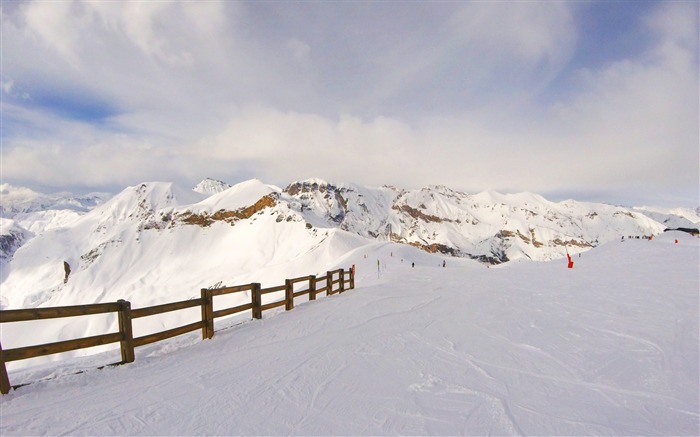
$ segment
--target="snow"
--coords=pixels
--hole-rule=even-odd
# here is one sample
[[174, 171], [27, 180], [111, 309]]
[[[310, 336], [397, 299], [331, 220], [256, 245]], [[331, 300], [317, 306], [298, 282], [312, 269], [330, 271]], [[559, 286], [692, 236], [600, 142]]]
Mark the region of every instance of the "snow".
[[[479, 203], [472, 196], [439, 186], [407, 191], [388, 188], [370, 188], [352, 184], [329, 184], [317, 178], [290, 185], [285, 192], [254, 178], [214, 194], [196, 192], [168, 182], [149, 182], [130, 187], [90, 211], [51, 210], [61, 196], [36, 195], [41, 199], [51, 197], [50, 210], [14, 214], [14, 221], [2, 222], [0, 265], [0, 309], [27, 308], [110, 302], [126, 299], [136, 308], [199, 297], [201, 288], [259, 282], [265, 287], [280, 285], [285, 278], [324, 273], [342, 256], [372, 244], [398, 241], [420, 245], [440, 244], [459, 255], [505, 260], [550, 260], [564, 256], [566, 250], [574, 254], [612, 239], [619, 241], [620, 235], [644, 235], [661, 232], [665, 226], [643, 215], [608, 205], [577, 203], [555, 204], [529, 192], [512, 195], [488, 194], [509, 203]], [[108, 333], [116, 329], [116, 317], [91, 318], [88, 325], [78, 319], [56, 319], [43, 322], [40, 329], [28, 330], [16, 325], [2, 326], [0, 342], [9, 348]], [[173, 313], [157, 321], [144, 320], [134, 327], [137, 336], [180, 325], [191, 315], [186, 312]], [[107, 351], [108, 346], [10, 363], [11, 371], [44, 362]], [[228, 212], [253, 205], [264, 196], [269, 196], [249, 218], [222, 220]], [[231, 304], [244, 304], [247, 297], [232, 298]], [[66, 281], [64, 263], [70, 265], [70, 275]], [[189, 223], [183, 218], [199, 214]], [[462, 261], [450, 258], [450, 265]]]
[[196, 185], [193, 189], [193, 191], [208, 195], [215, 194], [226, 190], [232, 186], [225, 182], [216, 179], [206, 178]]
[[689, 208], [674, 208], [642, 207], [636, 207], [633, 209], [661, 223], [670, 228], [698, 228], [700, 225], [700, 207], [695, 209]]
[[558, 203], [551, 202], [534, 193], [502, 194], [492, 191], [471, 195], [452, 190], [443, 186], [432, 186], [416, 190], [375, 189], [344, 184], [328, 189], [315, 191], [307, 184], [306, 190], [290, 195], [302, 205], [301, 211], [309, 222], [335, 224], [346, 230], [365, 236], [426, 246], [436, 243], [457, 256], [496, 259], [500, 261], [527, 259], [543, 261], [564, 257], [567, 249], [565, 242], [571, 243], [568, 250], [579, 251], [610, 241], [619, 239], [621, 235], [651, 235], [661, 233], [666, 227], [652, 219], [624, 208], [607, 205], [571, 201]]
[[661, 214], [666, 215], [674, 215], [683, 218], [688, 221], [696, 225], [700, 224], [700, 207], [694, 208], [663, 208], [657, 207], [642, 206], [633, 208], [644, 213], [648, 212]]
[[338, 231], [334, 249], [296, 260], [295, 273], [302, 276], [334, 262], [339, 266], [357, 265], [356, 289], [312, 302], [297, 301], [292, 312], [265, 313], [263, 320], [232, 318], [217, 324], [215, 338], [202, 342], [197, 332], [137, 349], [135, 363], [98, 370], [98, 366], [118, 360], [118, 350], [9, 372], [12, 383], [31, 383], [1, 397], [0, 435], [399, 435], [699, 435], [699, 240], [683, 233], [668, 232], [651, 240], [612, 241], [574, 258], [575, 268], [567, 270], [565, 261], [509, 263], [490, 268], [468, 260], [447, 258], [447, 268], [441, 268], [443, 259], [408, 246], [377, 242], [358, 246], [361, 237]]
[[229, 210], [235, 210], [252, 205], [262, 197], [276, 191], [269, 186], [264, 184], [259, 180], [253, 179], [235, 185], [212, 195], [206, 199], [198, 203], [187, 208], [193, 212], [210, 211], [218, 211], [222, 209]]
[[19, 213], [13, 216], [13, 220], [20, 226], [34, 235], [37, 235], [53, 229], [62, 228], [71, 226], [84, 216], [84, 213], [71, 210], [46, 210], [27, 213]]
[[84, 212], [89, 210], [105, 202], [111, 195], [107, 193], [90, 193], [78, 196], [65, 192], [46, 194], [36, 192], [28, 188], [12, 186], [6, 182], [0, 185], [0, 215], [3, 217], [11, 218], [18, 213], [27, 213], [48, 210], [63, 210], [67, 209]]
[[[276, 216], [265, 210], [234, 225], [217, 221], [209, 227], [179, 226], [169, 229], [142, 231], [143, 222], [151, 221], [161, 213], [157, 206], [165, 203], [166, 208], [179, 208], [177, 190], [168, 184], [156, 183], [126, 190], [71, 228], [51, 230], [34, 238], [17, 252], [9, 268], [9, 276], [2, 284], [2, 309], [112, 302], [122, 299], [130, 301], [133, 309], [198, 297], [201, 289], [216, 286], [261, 282], [264, 287], [283, 284], [286, 278], [325, 273], [338, 258], [352, 249], [367, 244], [367, 239], [336, 229], [307, 229], [304, 223], [297, 220], [277, 222]], [[9, 348], [114, 332], [117, 319], [112, 315], [92, 318], [89, 327], [81, 319], [69, 318], [43, 321], [39, 330], [29, 331], [19, 324], [4, 325], [0, 333], [4, 347]], [[159, 319], [145, 319], [134, 326], [134, 334], [138, 336], [181, 325], [192, 314], [183, 310]], [[107, 346], [9, 363], [11, 369], [72, 356], [90, 354], [111, 348]], [[229, 189], [239, 191], [233, 199], [258, 199], [260, 194], [271, 192], [265, 185], [252, 182]], [[68, 262], [72, 270], [69, 280], [64, 284], [64, 261]], [[240, 295], [231, 305], [246, 303], [250, 298]], [[216, 200], [217, 194], [203, 201]]]

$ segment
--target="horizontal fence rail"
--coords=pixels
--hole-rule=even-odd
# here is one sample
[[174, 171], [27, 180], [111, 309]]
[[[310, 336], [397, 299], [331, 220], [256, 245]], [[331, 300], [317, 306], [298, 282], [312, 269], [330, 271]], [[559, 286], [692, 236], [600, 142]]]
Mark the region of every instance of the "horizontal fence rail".
[[[6, 363], [10, 362], [120, 342], [121, 364], [132, 363], [135, 359], [135, 348], [167, 339], [201, 329], [203, 339], [211, 339], [214, 335], [214, 319], [251, 310], [251, 319], [261, 319], [264, 311], [283, 306], [288, 311], [294, 309], [294, 299], [308, 294], [308, 301], [316, 300], [317, 295], [325, 292], [327, 297], [354, 288], [355, 266], [347, 270], [342, 269], [327, 271], [325, 276], [310, 275], [286, 280], [284, 285], [264, 288], [258, 283], [211, 289], [201, 289], [199, 298], [135, 309], [131, 309], [131, 303], [124, 300], [108, 303], [42, 308], [7, 310], [0, 310], [0, 323], [25, 322], [49, 319], [113, 313], [117, 313], [119, 332], [3, 350], [0, 343], [0, 393], [7, 394], [11, 388]], [[201, 320], [174, 328], [134, 338], [132, 323], [134, 319], [157, 316], [166, 313], [197, 307], [201, 307]], [[214, 311], [214, 297], [244, 292], [250, 293], [250, 302], [248, 303]], [[262, 304], [262, 295], [284, 291], [283, 300]], [[294, 285], [300, 283], [307, 283], [306, 288], [295, 291]], [[319, 288], [319, 282], [326, 285]]]
[[108, 334], [94, 336], [71, 340], [57, 342], [48, 344], [11, 349], [3, 351], [3, 361], [7, 362], [31, 358], [79, 349], [92, 347], [121, 341], [122, 337], [121, 333], [112, 333]]
[[119, 310], [119, 305], [116, 303], [105, 303], [101, 304], [97, 304], [42, 308], [7, 310], [0, 311], [0, 323], [25, 321], [78, 316], [99, 314], [104, 313], [115, 312]]

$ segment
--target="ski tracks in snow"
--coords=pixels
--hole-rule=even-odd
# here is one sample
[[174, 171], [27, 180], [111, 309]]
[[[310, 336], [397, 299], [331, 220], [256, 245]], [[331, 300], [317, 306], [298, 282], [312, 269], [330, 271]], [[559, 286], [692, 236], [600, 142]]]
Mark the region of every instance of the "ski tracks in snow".
[[[264, 318], [219, 331], [211, 341], [183, 338], [141, 349], [134, 364], [76, 375], [64, 375], [19, 389], [2, 398], [1, 434], [41, 434], [322, 435], [698, 435], [698, 322], [697, 271], [668, 287], [668, 277], [641, 267], [634, 271], [608, 270], [601, 280], [587, 272], [585, 263], [570, 272], [550, 264], [529, 264], [500, 269], [402, 268], [397, 260], [379, 283], [365, 286], [306, 305], [303, 301], [291, 312], [267, 313]], [[669, 259], [673, 265], [685, 262], [686, 255]], [[604, 270], [611, 261], [603, 259], [597, 271]], [[698, 266], [696, 249], [690, 262]]]

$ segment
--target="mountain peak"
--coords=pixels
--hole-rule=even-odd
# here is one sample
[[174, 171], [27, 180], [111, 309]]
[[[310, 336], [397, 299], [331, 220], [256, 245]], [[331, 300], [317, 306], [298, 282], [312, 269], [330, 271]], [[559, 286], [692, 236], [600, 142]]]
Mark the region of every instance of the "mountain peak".
[[122, 221], [129, 218], [135, 220], [144, 220], [152, 218], [155, 212], [163, 208], [185, 205], [198, 202], [207, 196], [180, 187], [170, 182], [146, 182], [135, 186], [128, 187], [94, 210], [98, 214], [114, 221]]
[[326, 181], [322, 179], [316, 178], [312, 178], [301, 181], [297, 181], [290, 184], [283, 191], [291, 195], [294, 195], [300, 192], [320, 191], [323, 192], [327, 191], [328, 187], [334, 188], [334, 186]]
[[226, 190], [232, 186], [225, 182], [207, 177], [196, 185], [192, 190], [203, 194], [212, 195]]
[[265, 184], [258, 179], [251, 179], [239, 183], [219, 192], [214, 193], [206, 199], [194, 205], [187, 206], [193, 211], [215, 211], [223, 209], [228, 210], [233, 210], [254, 204], [260, 198], [276, 191], [275, 188]]

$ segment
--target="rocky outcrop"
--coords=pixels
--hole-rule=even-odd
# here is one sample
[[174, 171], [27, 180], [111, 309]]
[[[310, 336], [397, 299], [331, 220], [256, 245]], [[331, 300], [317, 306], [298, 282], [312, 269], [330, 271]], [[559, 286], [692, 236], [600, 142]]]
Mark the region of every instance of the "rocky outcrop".
[[291, 206], [310, 222], [324, 223], [370, 238], [385, 239], [404, 244], [411, 244], [424, 250], [453, 256], [470, 257], [489, 263], [500, 263], [519, 258], [543, 260], [554, 259], [565, 255], [567, 249], [587, 249], [618, 237], [628, 230], [646, 229], [648, 234], [663, 231], [658, 226], [640, 215], [618, 206], [582, 204], [572, 201], [553, 203], [533, 193], [505, 194], [487, 192], [471, 195], [440, 186], [433, 186], [415, 190], [402, 190], [390, 187], [375, 189], [346, 184], [336, 185], [316, 179], [289, 184], [283, 192], [292, 202]]
[[221, 210], [217, 211], [212, 214], [205, 212], [199, 214], [188, 211], [176, 215], [175, 220], [187, 225], [194, 225], [202, 227], [207, 227], [216, 222], [225, 222], [231, 224], [239, 220], [247, 219], [266, 208], [274, 207], [277, 203], [277, 198], [274, 193], [262, 197], [252, 205], [234, 211], [226, 210]]
[[567, 247], [574, 246], [582, 248], [591, 248], [595, 246], [590, 243], [585, 241], [581, 241], [573, 239], [567, 240], [562, 240], [559, 238], [552, 240], [552, 245], [557, 246]]
[[64, 261], [63, 263], [64, 271], [64, 283], [65, 285], [68, 281], [70, 274], [71, 274], [71, 270], [70, 266], [68, 262]]
[[421, 211], [406, 204], [400, 205], [393, 205], [392, 209], [402, 212], [416, 219], [426, 222], [441, 223], [445, 221], [451, 222], [453, 220], [446, 219], [442, 219], [434, 215], [425, 214]]
[[408, 243], [423, 250], [430, 253], [439, 253], [452, 256], [461, 256], [461, 251], [457, 249], [443, 244], [435, 243], [428, 244], [416, 243]]
[[23, 233], [15, 230], [10, 230], [9, 232], [0, 236], [0, 260], [10, 260], [15, 252], [23, 243], [25, 238]]
[[318, 212], [322, 211], [326, 219], [343, 228], [343, 223], [348, 212], [348, 200], [345, 196], [347, 189], [339, 187], [321, 180], [308, 180], [290, 184], [282, 191], [299, 202], [301, 211], [310, 210]]

